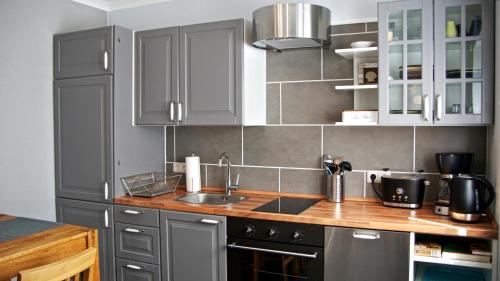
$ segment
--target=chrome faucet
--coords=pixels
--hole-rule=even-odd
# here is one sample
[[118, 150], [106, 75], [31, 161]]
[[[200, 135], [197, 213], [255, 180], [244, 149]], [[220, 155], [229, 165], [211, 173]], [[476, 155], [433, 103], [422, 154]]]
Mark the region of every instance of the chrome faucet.
[[239, 173], [237, 176], [236, 183], [232, 185], [231, 178], [231, 165], [228, 153], [224, 152], [220, 155], [218, 162], [218, 167], [222, 167], [223, 162], [224, 158], [226, 160], [227, 170], [227, 176], [225, 184], [225, 191], [226, 195], [230, 196], [231, 194], [231, 190], [234, 189], [238, 189], [239, 187]]

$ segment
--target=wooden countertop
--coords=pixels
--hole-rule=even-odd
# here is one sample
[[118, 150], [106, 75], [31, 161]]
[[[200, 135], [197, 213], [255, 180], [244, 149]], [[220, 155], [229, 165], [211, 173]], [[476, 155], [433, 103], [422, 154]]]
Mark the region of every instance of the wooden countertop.
[[[184, 190], [178, 188], [176, 192], [152, 198], [131, 197], [127, 196], [115, 198], [114, 203], [116, 204], [179, 211], [217, 215], [294, 222], [346, 227], [398, 231], [442, 235], [498, 239], [498, 229], [497, 224], [491, 214], [484, 217], [477, 223], [469, 224], [452, 221], [449, 217], [436, 215], [433, 212], [433, 206], [428, 206], [415, 210], [385, 207], [378, 202], [363, 200], [347, 200], [342, 203], [333, 203], [323, 200], [298, 215], [279, 214], [251, 211], [255, 208], [273, 200], [280, 196], [276, 193], [248, 191], [233, 192], [233, 194], [244, 195], [249, 198], [239, 203], [225, 206], [206, 205], [187, 203], [175, 200], [176, 197], [187, 194]], [[311, 198], [316, 196], [286, 194], [286, 196], [304, 197]], [[203, 188], [207, 192], [221, 191], [217, 188]]]

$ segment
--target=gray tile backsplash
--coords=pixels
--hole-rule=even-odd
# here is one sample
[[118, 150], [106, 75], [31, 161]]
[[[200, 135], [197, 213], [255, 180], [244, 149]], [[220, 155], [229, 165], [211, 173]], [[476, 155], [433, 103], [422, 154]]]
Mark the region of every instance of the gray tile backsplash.
[[361, 23], [333, 27], [332, 47], [327, 49], [308, 49], [288, 51], [281, 53], [267, 52], [267, 127], [230, 127], [226, 126], [194, 127], [167, 127], [166, 146], [167, 162], [184, 161], [184, 157], [194, 152], [201, 157], [201, 162], [211, 165], [202, 165], [202, 185], [207, 186], [225, 186], [226, 169], [215, 166], [220, 153], [227, 151], [231, 156], [233, 180], [240, 172], [240, 187], [246, 189], [312, 194], [326, 194], [326, 177], [321, 169], [322, 152], [343, 157], [352, 163], [354, 171], [345, 175], [345, 194], [347, 198], [375, 197], [370, 184], [365, 183], [367, 171], [385, 168], [404, 173], [411, 173], [419, 169], [425, 169], [424, 176], [432, 183], [426, 190], [425, 201], [432, 202], [436, 197], [439, 178], [434, 161], [434, 152], [474, 152], [476, 156], [474, 172], [484, 173], [486, 164], [486, 127], [413, 127], [409, 126], [345, 127], [332, 125], [335, 121], [339, 121], [342, 110], [353, 108], [353, 95], [351, 91], [335, 91], [334, 86], [353, 83], [353, 62], [334, 54], [334, 48], [348, 48], [351, 42], [361, 40], [377, 41], [377, 23]]

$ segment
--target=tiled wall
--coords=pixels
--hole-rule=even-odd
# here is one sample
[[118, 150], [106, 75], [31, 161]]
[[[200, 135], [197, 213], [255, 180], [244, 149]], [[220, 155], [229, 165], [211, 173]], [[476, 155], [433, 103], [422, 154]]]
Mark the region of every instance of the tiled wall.
[[348, 48], [351, 42], [362, 40], [377, 41], [377, 23], [332, 26], [332, 37], [333, 45], [331, 49], [312, 49], [288, 51], [281, 53], [267, 52], [267, 127], [253, 127], [224, 126], [216, 127], [167, 127], [167, 162], [184, 162], [184, 157], [194, 152], [202, 158], [202, 186], [224, 186], [225, 168], [220, 168], [216, 165], [219, 154], [225, 151], [229, 153], [234, 169], [233, 174], [240, 173], [240, 186], [247, 189], [316, 194], [325, 194], [326, 179], [320, 164], [323, 153], [344, 157], [352, 163], [354, 171], [346, 175], [346, 197], [374, 197], [369, 185], [365, 184], [366, 172], [387, 167], [396, 172], [407, 173], [421, 169], [425, 170], [426, 177], [433, 183], [427, 195], [429, 201], [435, 197], [435, 186], [438, 178], [434, 158], [435, 152], [460, 151], [474, 152], [476, 156], [475, 171], [484, 174], [486, 159], [486, 127], [345, 127], [332, 125], [340, 120], [342, 109], [353, 109], [353, 93], [348, 91], [335, 91], [334, 85], [353, 84], [353, 66], [351, 61], [334, 54], [334, 48]]

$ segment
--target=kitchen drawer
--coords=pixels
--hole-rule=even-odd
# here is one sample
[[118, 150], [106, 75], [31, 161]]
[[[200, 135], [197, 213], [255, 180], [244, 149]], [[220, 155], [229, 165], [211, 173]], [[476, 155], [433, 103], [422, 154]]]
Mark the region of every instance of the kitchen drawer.
[[159, 240], [159, 229], [141, 226], [118, 223], [115, 223], [116, 256], [119, 257], [147, 263], [159, 264], [160, 257]]
[[128, 206], [124, 206], [116, 205], [114, 209], [114, 218], [116, 222], [120, 222], [125, 223], [138, 225], [155, 227], [159, 227], [159, 211], [154, 209], [143, 208]]
[[117, 281], [160, 281], [160, 270], [159, 266], [123, 259], [118, 258], [116, 259], [117, 277]]

